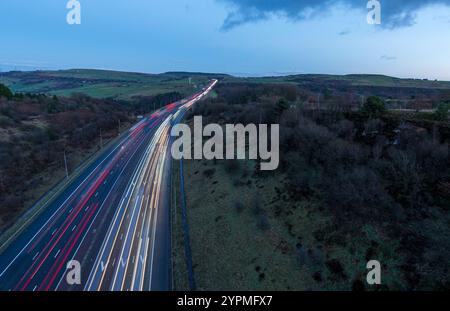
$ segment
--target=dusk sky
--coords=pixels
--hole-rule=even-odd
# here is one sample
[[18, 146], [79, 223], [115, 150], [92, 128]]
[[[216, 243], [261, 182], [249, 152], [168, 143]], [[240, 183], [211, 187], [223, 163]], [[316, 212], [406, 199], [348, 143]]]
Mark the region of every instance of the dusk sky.
[[382, 0], [382, 25], [369, 25], [366, 20], [367, 0], [211, 0], [81, 0], [81, 25], [67, 25], [66, 20], [66, 0], [0, 0], [0, 70], [17, 70], [81, 68], [96, 68], [155, 73], [170, 71], [216, 72], [252, 76], [303, 73], [326, 73], [335, 74], [368, 73], [405, 77], [450, 80], [450, 0]]

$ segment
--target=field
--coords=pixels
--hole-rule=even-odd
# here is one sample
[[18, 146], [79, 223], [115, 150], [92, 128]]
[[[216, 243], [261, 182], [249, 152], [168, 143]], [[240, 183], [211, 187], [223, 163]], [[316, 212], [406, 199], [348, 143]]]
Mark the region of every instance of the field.
[[134, 73], [100, 70], [92, 70], [75, 69], [71, 70], [51, 71], [18, 72], [0, 73], [0, 83], [4, 84], [11, 88], [14, 92], [27, 93], [41, 93], [62, 96], [68, 96], [74, 93], [82, 93], [95, 98], [110, 98], [127, 100], [137, 96], [151, 96], [164, 93], [174, 92], [178, 92], [184, 95], [190, 94], [203, 85], [211, 78], [224, 75], [188, 73], [177, 72], [160, 74], [148, 74]]
[[[333, 219], [312, 202], [305, 200], [300, 202], [293, 200], [285, 190], [286, 177], [282, 176], [261, 178], [249, 175], [244, 178], [241, 174], [253, 173], [252, 162], [242, 162], [241, 171], [231, 174], [222, 163], [214, 164], [210, 161], [185, 161], [185, 172], [189, 222], [195, 276], [198, 290], [349, 290], [362, 284], [365, 279], [367, 257], [370, 252], [375, 252], [382, 262], [386, 277], [383, 281], [391, 288], [401, 289], [405, 287], [403, 278], [398, 271], [398, 267], [405, 262], [404, 256], [396, 256], [395, 251], [399, 241], [388, 239], [369, 225], [362, 227], [359, 236], [338, 237], [338, 232], [329, 232], [333, 225]], [[186, 290], [186, 274], [183, 259], [184, 254], [183, 245], [178, 243], [174, 252], [178, 265], [175, 270], [177, 290]], [[329, 239], [343, 239], [339, 242], [335, 241], [330, 245], [321, 240], [321, 235], [325, 235]], [[261, 211], [255, 211], [256, 196], [260, 199]], [[267, 223], [262, 225], [260, 217], [266, 217]], [[236, 178], [246, 185], [238, 185]], [[212, 175], [207, 171], [215, 171]], [[179, 221], [174, 228], [179, 227]]]

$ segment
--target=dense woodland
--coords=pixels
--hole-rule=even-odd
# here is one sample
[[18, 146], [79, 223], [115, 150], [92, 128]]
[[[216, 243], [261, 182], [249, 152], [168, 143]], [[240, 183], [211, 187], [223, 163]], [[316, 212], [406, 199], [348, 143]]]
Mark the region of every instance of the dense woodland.
[[[402, 258], [396, 268], [402, 276], [396, 285], [389, 284], [394, 289], [437, 289], [450, 288], [450, 225], [450, 176], [448, 96], [438, 91], [430, 104], [438, 109], [430, 114], [389, 112], [386, 103], [390, 97], [368, 96], [363, 104], [348, 102], [348, 96], [342, 93], [326, 93], [320, 104], [314, 102], [315, 93], [294, 85], [269, 85], [221, 84], [216, 89], [217, 97], [198, 104], [194, 109], [193, 115], [203, 115], [209, 122], [230, 123], [280, 123], [280, 155], [281, 167], [277, 171], [270, 173], [253, 172], [261, 178], [270, 178], [274, 175], [286, 174], [288, 193], [282, 204], [270, 204], [264, 207], [264, 211], [284, 216], [289, 222], [289, 207], [296, 202], [312, 202], [322, 212], [334, 218], [333, 225], [314, 231], [317, 244], [325, 248], [338, 244], [350, 248], [349, 237], [358, 237], [369, 227], [384, 237], [383, 241], [399, 241], [399, 245], [390, 247], [390, 251]], [[366, 250], [368, 259], [387, 250], [375, 237]], [[319, 261], [325, 256], [315, 256], [316, 249], [305, 249], [300, 242], [297, 246], [299, 257]], [[238, 179], [246, 176], [239, 171], [239, 163], [235, 163], [228, 168]], [[338, 274], [344, 269], [337, 260], [325, 263]], [[263, 214], [259, 221], [261, 229], [269, 227]], [[365, 287], [359, 280], [353, 283], [354, 288]], [[261, 209], [256, 198], [254, 209]], [[237, 201], [236, 208], [242, 210], [243, 206]], [[316, 272], [314, 278], [321, 279], [320, 272]], [[291, 230], [295, 224], [289, 224]]]
[[25, 203], [27, 198], [26, 191], [34, 188], [42, 182], [40, 173], [51, 171], [64, 170], [64, 152], [66, 152], [69, 164], [69, 171], [73, 170], [78, 163], [74, 155], [84, 151], [95, 150], [100, 147], [101, 141], [117, 136], [119, 127], [134, 122], [136, 114], [145, 114], [170, 102], [179, 99], [181, 95], [177, 93], [162, 94], [155, 97], [135, 98], [131, 101], [122, 101], [95, 99], [82, 94], [74, 94], [70, 97], [59, 97], [40, 94], [14, 94], [6, 87], [0, 84], [0, 228], [7, 226], [26, 208]]

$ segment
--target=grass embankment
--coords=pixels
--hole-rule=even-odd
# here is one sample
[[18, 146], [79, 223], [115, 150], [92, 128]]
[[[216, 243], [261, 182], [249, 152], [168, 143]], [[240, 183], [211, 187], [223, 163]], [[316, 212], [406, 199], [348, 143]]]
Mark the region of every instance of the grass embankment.
[[[254, 162], [242, 161], [239, 168], [230, 172], [229, 166], [225, 162], [201, 161], [185, 161], [185, 173], [189, 223], [195, 275], [198, 289], [204, 290], [350, 290], [365, 280], [368, 247], [374, 240], [383, 245], [382, 260], [387, 271], [398, 264], [396, 256], [393, 252], [396, 241], [384, 241], [382, 237], [369, 226], [361, 229], [361, 235], [357, 237], [347, 235], [346, 240], [328, 247], [323, 241], [324, 237], [332, 238], [332, 219], [324, 213], [312, 202], [294, 202], [284, 190], [287, 182], [283, 176], [260, 176], [254, 173]], [[174, 243], [173, 247], [174, 263], [175, 290], [187, 290], [187, 277], [184, 259], [183, 236], [180, 230], [181, 214], [177, 208], [177, 214], [174, 224]], [[391, 283], [396, 282], [397, 274], [387, 274], [385, 281]]]

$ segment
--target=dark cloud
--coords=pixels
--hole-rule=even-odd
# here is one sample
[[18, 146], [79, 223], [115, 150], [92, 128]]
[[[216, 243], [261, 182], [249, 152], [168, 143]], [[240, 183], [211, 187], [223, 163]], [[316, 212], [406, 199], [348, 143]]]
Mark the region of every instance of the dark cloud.
[[[368, 0], [216, 0], [221, 2], [231, 4], [232, 10], [228, 15], [223, 24], [223, 29], [228, 30], [242, 24], [266, 19], [274, 15], [282, 16], [291, 20], [300, 21], [320, 14], [337, 4], [342, 4], [352, 8], [359, 8], [367, 12], [366, 7]], [[441, 4], [450, 6], [450, 0], [380, 0], [382, 7], [382, 27], [392, 29], [414, 25], [416, 19], [416, 15], [419, 10], [434, 4]]]

